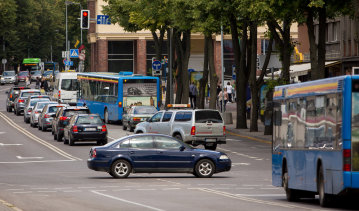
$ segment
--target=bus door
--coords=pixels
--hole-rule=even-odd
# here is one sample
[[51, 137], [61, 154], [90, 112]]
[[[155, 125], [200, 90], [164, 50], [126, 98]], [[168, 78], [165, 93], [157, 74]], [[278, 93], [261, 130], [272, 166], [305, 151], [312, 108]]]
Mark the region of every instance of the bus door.
[[282, 165], [283, 155], [280, 149], [281, 149], [282, 145], [281, 133], [282, 127], [282, 111], [280, 102], [274, 102], [273, 105], [274, 105], [273, 112], [273, 130], [272, 151], [272, 165], [273, 169], [272, 174], [272, 184], [275, 186], [282, 186]]
[[352, 118], [351, 116], [352, 121], [351, 134], [352, 132], [351, 151], [351, 169], [351, 173], [352, 179], [351, 177], [352, 184], [350, 185], [354, 188], [359, 188], [359, 105], [358, 107], [359, 101], [359, 80], [353, 80], [352, 89]]

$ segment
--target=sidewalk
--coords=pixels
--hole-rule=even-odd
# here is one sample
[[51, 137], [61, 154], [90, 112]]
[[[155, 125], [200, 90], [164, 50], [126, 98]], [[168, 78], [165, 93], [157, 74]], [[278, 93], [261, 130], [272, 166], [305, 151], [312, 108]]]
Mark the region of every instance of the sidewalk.
[[7, 202], [1, 199], [0, 200], [0, 211], [22, 211], [22, 210]]

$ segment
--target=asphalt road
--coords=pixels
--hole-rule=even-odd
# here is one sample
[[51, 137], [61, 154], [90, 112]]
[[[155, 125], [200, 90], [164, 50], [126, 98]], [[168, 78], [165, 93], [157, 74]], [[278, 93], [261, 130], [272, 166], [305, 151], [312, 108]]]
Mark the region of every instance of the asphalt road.
[[[227, 153], [232, 160], [233, 166], [230, 172], [216, 174], [211, 178], [196, 178], [190, 174], [132, 174], [126, 179], [113, 179], [108, 173], [91, 171], [87, 167], [86, 162], [90, 148], [96, 144], [90, 142], [69, 146], [54, 140], [50, 131], [42, 132], [25, 124], [22, 117], [6, 112], [5, 105], [5, 92], [11, 85], [0, 86], [0, 211], [6, 202], [16, 206], [8, 209], [17, 209], [29, 211], [68, 210], [142, 210], [169, 210], [173, 211], [188, 210], [282, 210], [358, 210], [359, 206], [346, 203], [338, 203], [335, 208], [325, 209], [319, 207], [317, 199], [310, 199], [292, 203], [286, 201], [283, 189], [271, 186], [271, 145], [251, 140], [241, 139], [236, 136], [228, 136], [227, 145], [220, 145], [218, 150]], [[123, 131], [121, 125], [108, 125], [110, 141], [133, 133]]]

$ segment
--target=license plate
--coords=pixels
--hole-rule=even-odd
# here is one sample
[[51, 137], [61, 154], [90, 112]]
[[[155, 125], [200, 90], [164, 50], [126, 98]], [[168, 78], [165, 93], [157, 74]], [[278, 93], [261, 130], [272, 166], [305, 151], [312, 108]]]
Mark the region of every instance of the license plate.
[[216, 139], [206, 139], [206, 142], [216, 142]]
[[84, 131], [97, 131], [97, 128], [84, 128]]

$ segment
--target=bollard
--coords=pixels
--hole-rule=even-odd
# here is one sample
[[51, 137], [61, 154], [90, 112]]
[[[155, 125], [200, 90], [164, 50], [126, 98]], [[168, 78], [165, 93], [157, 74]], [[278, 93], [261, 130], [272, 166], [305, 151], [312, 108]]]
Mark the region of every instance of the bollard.
[[232, 113], [228, 112], [224, 112], [224, 117], [223, 115], [224, 123], [225, 125], [232, 124], [233, 124], [233, 120]]

